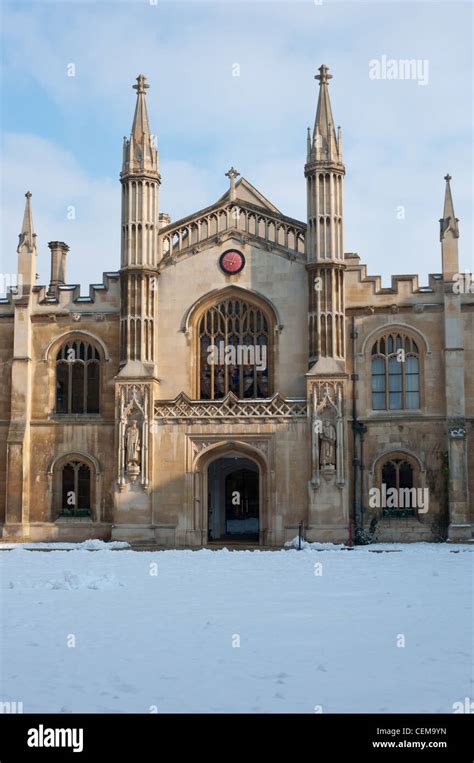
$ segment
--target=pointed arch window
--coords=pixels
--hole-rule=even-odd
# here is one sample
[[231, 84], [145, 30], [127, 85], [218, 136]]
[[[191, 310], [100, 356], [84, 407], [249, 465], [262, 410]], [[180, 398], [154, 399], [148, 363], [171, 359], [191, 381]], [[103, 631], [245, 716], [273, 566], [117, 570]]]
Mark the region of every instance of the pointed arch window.
[[236, 297], [230, 297], [221, 300], [206, 309], [197, 320], [197, 332], [198, 398], [204, 400], [222, 399], [229, 392], [233, 392], [239, 399], [252, 398], [267, 398], [272, 392], [271, 341], [273, 329], [273, 322], [267, 311], [255, 303]]
[[372, 408], [376, 410], [393, 410], [416, 409], [420, 408], [421, 391], [420, 378], [420, 354], [417, 342], [410, 336], [401, 332], [394, 332], [379, 337], [372, 347], [371, 360], [371, 374]]
[[399, 505], [386, 505], [382, 506], [382, 516], [402, 518], [414, 516], [416, 512], [413, 504], [413, 500], [408, 492], [417, 487], [420, 481], [419, 468], [415, 461], [401, 453], [395, 453], [385, 457], [378, 468], [379, 475], [378, 480], [380, 489], [384, 488], [386, 493], [382, 492], [382, 495], [395, 490], [400, 497], [401, 491], [405, 491], [405, 497], [398, 501]]
[[91, 471], [88, 465], [77, 460], [72, 460], [62, 466], [61, 473], [61, 499], [60, 516], [90, 516], [91, 512]]
[[60, 414], [98, 414], [100, 410], [100, 384], [101, 360], [99, 352], [93, 344], [83, 340], [69, 340], [61, 346], [56, 357], [56, 400], [55, 413]]

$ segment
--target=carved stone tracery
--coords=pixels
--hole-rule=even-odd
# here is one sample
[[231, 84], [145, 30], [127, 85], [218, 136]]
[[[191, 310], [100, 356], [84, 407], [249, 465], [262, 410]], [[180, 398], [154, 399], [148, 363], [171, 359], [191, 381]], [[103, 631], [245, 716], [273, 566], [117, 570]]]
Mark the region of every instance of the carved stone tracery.
[[306, 228], [294, 221], [282, 220], [277, 213], [255, 208], [250, 204], [237, 206], [231, 201], [205, 214], [196, 216], [193, 220], [167, 226], [161, 235], [161, 247], [166, 265], [175, 255], [191, 254], [193, 247], [204, 247], [209, 242], [220, 244], [229, 238], [236, 238], [243, 243], [255, 241], [271, 250], [275, 248], [298, 256], [304, 254]]
[[461, 439], [465, 438], [466, 434], [466, 423], [464, 419], [461, 418], [457, 419], [450, 419], [448, 422], [448, 432], [450, 439]]
[[[192, 444], [192, 453], [193, 459], [202, 451], [211, 445], [215, 445], [227, 443], [230, 439], [217, 437], [213, 440], [203, 439], [193, 439]], [[268, 439], [257, 440], [253, 438], [245, 441], [254, 448], [259, 450], [266, 456], [268, 456], [269, 450], [269, 443]], [[236, 439], [239, 440], [239, 435], [236, 435]]]
[[173, 401], [155, 401], [154, 408], [155, 421], [161, 423], [170, 420], [228, 419], [269, 418], [306, 418], [306, 401], [301, 399], [285, 399], [279, 393], [268, 399], [238, 399], [234, 393], [229, 392], [223, 399], [210, 401], [192, 400], [183, 392]]

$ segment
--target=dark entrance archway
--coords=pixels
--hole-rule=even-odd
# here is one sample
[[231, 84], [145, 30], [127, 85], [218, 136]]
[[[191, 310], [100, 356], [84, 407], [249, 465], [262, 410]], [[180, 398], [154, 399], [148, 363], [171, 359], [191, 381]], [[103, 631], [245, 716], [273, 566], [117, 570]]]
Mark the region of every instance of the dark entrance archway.
[[217, 459], [208, 466], [208, 540], [227, 540], [247, 542], [259, 540], [260, 528], [260, 502], [259, 469], [257, 464], [250, 459], [233, 455], [228, 455]]

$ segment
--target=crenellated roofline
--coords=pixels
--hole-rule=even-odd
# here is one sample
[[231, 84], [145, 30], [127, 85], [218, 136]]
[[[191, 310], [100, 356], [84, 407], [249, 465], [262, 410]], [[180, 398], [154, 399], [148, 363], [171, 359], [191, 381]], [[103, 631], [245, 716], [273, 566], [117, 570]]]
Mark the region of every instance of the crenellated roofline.
[[[359, 255], [355, 253], [345, 253], [346, 271], [346, 290], [350, 295], [346, 300], [346, 313], [363, 309], [368, 315], [380, 309], [384, 310], [391, 308], [394, 314], [400, 309], [407, 308], [412, 309], [416, 312], [444, 309], [444, 295], [453, 285], [450, 281], [446, 281], [441, 273], [429, 274], [428, 285], [420, 285], [418, 274], [396, 274], [391, 276], [391, 285], [387, 287], [382, 286], [382, 277], [378, 275], [367, 275], [367, 264], [361, 263]], [[464, 307], [474, 303], [473, 295], [461, 293], [460, 300]]]
[[[64, 309], [72, 303], [76, 305], [85, 304], [96, 304], [103, 301], [102, 297], [106, 298], [108, 307], [112, 307], [116, 302], [116, 311], [120, 311], [120, 293], [119, 282], [120, 276], [119, 272], [103, 272], [103, 282], [89, 285], [89, 295], [81, 295], [81, 284], [58, 284], [53, 294], [46, 285], [36, 285], [30, 290], [33, 298], [32, 306], [48, 309], [55, 306]], [[6, 298], [0, 299], [0, 306], [14, 306], [18, 298], [14, 292], [9, 292]]]

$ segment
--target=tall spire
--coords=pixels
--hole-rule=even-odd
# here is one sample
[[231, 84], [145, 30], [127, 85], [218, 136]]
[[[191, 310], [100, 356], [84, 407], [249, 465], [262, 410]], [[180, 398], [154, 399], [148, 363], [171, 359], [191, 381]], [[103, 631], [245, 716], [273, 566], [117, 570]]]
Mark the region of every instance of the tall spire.
[[453, 237], [458, 239], [459, 235], [458, 220], [455, 215], [451, 190], [450, 183], [452, 177], [448, 174], [443, 178], [446, 181], [445, 194], [443, 216], [440, 220], [440, 240], [443, 240], [448, 230], [451, 230]]
[[315, 121], [312, 139], [312, 159], [321, 160], [326, 160], [341, 161], [342, 157], [340, 155], [330, 100], [328, 85], [329, 81], [332, 77], [327, 66], [323, 63], [319, 68], [319, 74], [315, 75], [315, 79], [319, 80], [320, 88]]
[[345, 354], [344, 289], [343, 209], [343, 180], [345, 169], [342, 160], [342, 143], [340, 129], [337, 138], [328, 91], [328, 83], [331, 77], [327, 65], [319, 66], [319, 73], [316, 77], [320, 84], [319, 97], [313, 135], [307, 134], [307, 158], [304, 171], [307, 182], [307, 229], [305, 237], [305, 247], [308, 275], [309, 313], [308, 318], [310, 339], [309, 360], [311, 367], [321, 359], [332, 359], [337, 367], [343, 368]]
[[440, 220], [440, 238], [442, 254], [442, 265], [443, 277], [446, 282], [451, 282], [455, 278], [459, 271], [458, 239], [459, 235], [458, 220], [455, 215], [450, 184], [451, 177], [448, 173], [444, 178], [446, 183], [445, 192], [443, 216]]
[[150, 134], [146, 102], [146, 90], [149, 86], [146, 82], [146, 77], [141, 73], [137, 78], [137, 84], [133, 85], [133, 89], [137, 90], [137, 99], [134, 117], [132, 127], [132, 134], [136, 142], [141, 145], [144, 137], [149, 138]]
[[[17, 249], [18, 257], [17, 269], [19, 294], [25, 296], [35, 284], [36, 280], [36, 235], [34, 231], [31, 206], [30, 200], [32, 195], [29, 191], [25, 195], [26, 201], [22, 225]], [[18, 298], [16, 303], [19, 304]]]
[[149, 87], [143, 74], [139, 74], [136, 79], [138, 83], [132, 86], [137, 92], [137, 98], [130, 139], [124, 138], [124, 148], [122, 174], [129, 174], [152, 173], [156, 175], [158, 171], [158, 154], [155, 140], [150, 131], [146, 102], [146, 91]]
[[[120, 273], [122, 294], [121, 309], [121, 367], [133, 376], [154, 373], [156, 336], [157, 292], [156, 283], [159, 254], [159, 189], [161, 180], [158, 170], [158, 154], [155, 138], [151, 133], [147, 114], [146, 93], [147, 87], [145, 75], [141, 74], [136, 78], [137, 83], [133, 87], [138, 92], [130, 139], [124, 138], [123, 151], [123, 165], [120, 178], [122, 186], [121, 261]], [[148, 370], [142, 365], [147, 364]]]
[[466, 287], [469, 283], [470, 277], [467, 273], [465, 282], [459, 269], [458, 241], [459, 237], [458, 220], [455, 215], [450, 184], [451, 177], [448, 173], [445, 177], [445, 191], [443, 216], [440, 220], [440, 233], [442, 264], [444, 309], [443, 314], [444, 323], [443, 350], [445, 410], [446, 417], [448, 468], [447, 492], [449, 520], [448, 533], [448, 541], [464, 542], [470, 538], [471, 534], [469, 507], [468, 443], [465, 431], [466, 426], [465, 381], [468, 377], [466, 361], [466, 351], [472, 340], [465, 346], [461, 300]]
[[36, 235], [34, 232], [31, 205], [30, 200], [32, 195], [29, 191], [25, 194], [26, 200], [25, 207], [21, 231], [19, 235], [19, 243], [17, 249], [18, 254], [25, 251], [30, 252], [35, 251], [36, 247], [35, 241]]

